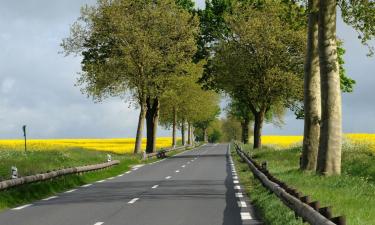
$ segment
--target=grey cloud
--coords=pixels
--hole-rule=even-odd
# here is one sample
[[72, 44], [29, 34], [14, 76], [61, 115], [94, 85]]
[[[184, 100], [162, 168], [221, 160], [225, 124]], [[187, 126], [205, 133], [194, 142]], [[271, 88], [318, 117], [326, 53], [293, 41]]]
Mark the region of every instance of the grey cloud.
[[[62, 1], [40, 0], [15, 1], [7, 0], [0, 0], [0, 138], [22, 138], [21, 125], [28, 124], [30, 137], [35, 138], [123, 137], [134, 137], [137, 123], [138, 111], [128, 107], [127, 103], [117, 98], [109, 99], [101, 104], [95, 104], [84, 96], [74, 84], [80, 69], [80, 58], [68, 57], [58, 54], [60, 50], [59, 43], [69, 32], [69, 25], [73, 23], [79, 15], [80, 8], [84, 3], [93, 4], [96, 0], [66, 0]], [[374, 81], [374, 58], [365, 57], [367, 50], [357, 41], [355, 32], [339, 23], [339, 36], [344, 39], [347, 51], [346, 60], [346, 67], [349, 75], [356, 79], [358, 84], [353, 94], [345, 94], [343, 98], [344, 128], [346, 132], [374, 132], [375, 116], [374, 118], [375, 107], [372, 103], [375, 92], [373, 87]], [[303, 129], [303, 121], [296, 121], [292, 113], [288, 113], [285, 119], [286, 125], [281, 129], [269, 125], [265, 125], [265, 133], [280, 134], [301, 134]], [[170, 131], [160, 129], [159, 136], [169, 136]], [[204, 0], [199, 0], [197, 4], [199, 8], [204, 8]]]

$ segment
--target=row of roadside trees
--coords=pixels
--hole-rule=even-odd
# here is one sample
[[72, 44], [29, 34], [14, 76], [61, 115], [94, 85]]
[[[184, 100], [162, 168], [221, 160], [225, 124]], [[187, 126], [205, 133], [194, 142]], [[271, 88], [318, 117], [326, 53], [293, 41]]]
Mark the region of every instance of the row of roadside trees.
[[206, 88], [225, 93], [230, 97], [232, 102], [229, 107], [229, 118], [235, 118], [240, 121], [242, 129], [242, 141], [247, 144], [249, 124], [254, 122], [253, 139], [254, 148], [260, 148], [262, 129], [264, 121], [275, 121], [275, 117], [280, 118], [286, 109], [294, 110], [298, 118], [304, 118], [305, 124], [301, 170], [316, 170], [319, 174], [328, 175], [341, 174], [341, 141], [342, 137], [341, 102], [341, 91], [352, 92], [355, 81], [345, 75], [343, 55], [345, 51], [336, 34], [336, 20], [337, 8], [340, 7], [343, 20], [357, 30], [360, 38], [366, 46], [375, 33], [375, 3], [370, 1], [328, 0], [291, 1], [287, 0], [213, 0], [206, 2], [206, 9], [202, 11], [201, 24], [203, 28], [201, 55], [208, 61], [201, 81]]
[[189, 0], [144, 0], [140, 1], [122, 0], [98, 0], [96, 6], [84, 6], [81, 11], [81, 16], [71, 27], [71, 32], [69, 37], [63, 40], [62, 46], [66, 55], [73, 54], [82, 56], [82, 71], [77, 84], [82, 87], [82, 92], [99, 102], [109, 97], [119, 96], [132, 103], [140, 111], [136, 136], [135, 153], [140, 153], [144, 123], [146, 121], [147, 135], [146, 153], [150, 153], [156, 151], [156, 138], [159, 120], [166, 127], [172, 127], [173, 133], [173, 145], [176, 145], [176, 129], [181, 128], [184, 145], [185, 129], [188, 133], [188, 143], [192, 145], [193, 137], [193, 127], [204, 127], [218, 115], [218, 95], [211, 91], [204, 91], [197, 82], [198, 77], [203, 69], [204, 61], [193, 59], [197, 52], [197, 41], [199, 33], [199, 21], [194, 12], [193, 3]]

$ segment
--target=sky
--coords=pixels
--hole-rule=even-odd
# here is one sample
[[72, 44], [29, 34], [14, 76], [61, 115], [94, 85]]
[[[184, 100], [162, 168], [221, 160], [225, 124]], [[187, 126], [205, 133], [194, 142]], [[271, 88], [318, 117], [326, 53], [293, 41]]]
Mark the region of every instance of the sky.
[[[69, 35], [69, 28], [79, 15], [81, 6], [85, 4], [94, 4], [96, 0], [30, 0], [24, 1], [0, 0], [0, 139], [13, 139], [22, 138], [22, 125], [27, 125], [29, 137], [42, 139], [53, 138], [93, 138], [134, 137], [137, 125], [138, 111], [122, 100], [117, 98], [108, 99], [102, 103], [95, 103], [80, 92], [79, 88], [74, 85], [80, 71], [80, 57], [66, 56], [58, 53], [62, 50], [60, 46], [61, 40]], [[345, 42], [347, 53], [345, 57], [347, 74], [357, 81], [354, 93], [343, 95], [343, 121], [344, 132], [358, 133], [360, 132], [375, 133], [375, 106], [373, 99], [375, 95], [375, 58], [366, 57], [367, 49], [360, 44], [354, 31], [339, 21], [338, 26], [338, 34]], [[295, 119], [293, 113], [286, 113], [285, 124], [281, 129], [267, 124], [264, 130], [264, 134], [295, 135], [303, 134], [303, 121]], [[170, 136], [170, 131], [159, 128], [158, 136]], [[204, 8], [204, 1], [200, 0], [196, 3], [200, 8]]]

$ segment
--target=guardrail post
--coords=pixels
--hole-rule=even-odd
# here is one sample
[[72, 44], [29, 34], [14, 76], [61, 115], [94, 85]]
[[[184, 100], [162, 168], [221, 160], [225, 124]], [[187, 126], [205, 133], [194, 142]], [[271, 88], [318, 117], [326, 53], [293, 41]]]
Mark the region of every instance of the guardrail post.
[[335, 217], [330, 220], [337, 225], [346, 225], [346, 220], [345, 216], [337, 216], [339, 217]]
[[332, 207], [328, 206], [326, 207], [320, 208], [319, 210], [320, 214], [321, 214], [327, 218], [330, 219], [332, 218]]
[[303, 202], [303, 203], [308, 204], [312, 201], [311, 200], [309, 196], [304, 196], [299, 199]]
[[315, 201], [308, 204], [309, 205], [315, 210], [318, 211], [320, 207], [320, 202], [319, 201]]
[[262, 162], [261, 167], [263, 171], [267, 171], [268, 164], [267, 161], [263, 161], [265, 162]]

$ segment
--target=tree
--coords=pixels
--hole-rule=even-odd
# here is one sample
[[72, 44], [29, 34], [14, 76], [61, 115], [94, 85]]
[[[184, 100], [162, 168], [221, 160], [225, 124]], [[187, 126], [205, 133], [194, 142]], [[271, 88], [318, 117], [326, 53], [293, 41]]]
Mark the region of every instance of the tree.
[[248, 106], [244, 101], [240, 101], [237, 99], [232, 99], [231, 103], [227, 106], [227, 113], [230, 117], [235, 118], [239, 120], [241, 125], [241, 140], [244, 144], [248, 144], [249, 142], [249, 133], [250, 123], [255, 120], [251, 110]]
[[222, 128], [221, 128], [223, 132], [223, 141], [228, 142], [232, 141], [233, 140], [238, 140], [236, 141], [242, 140], [242, 129], [243, 129], [242, 125], [237, 119], [232, 116], [227, 114], [226, 118], [222, 119]]
[[[341, 122], [341, 102], [340, 89], [345, 92], [352, 92], [355, 81], [347, 77], [343, 65], [344, 64], [343, 57], [345, 51], [342, 46], [342, 42], [336, 38], [336, 6], [339, 5], [341, 9], [344, 22], [354, 27], [358, 32], [363, 44], [369, 46], [370, 54], [373, 54], [373, 48], [368, 45], [368, 40], [375, 36], [375, 7], [373, 2], [365, 1], [349, 1], [345, 0], [330, 2], [324, 2], [316, 0], [312, 0], [308, 3], [310, 18], [314, 18], [314, 23], [309, 23], [308, 38], [308, 46], [314, 46], [315, 49], [309, 49], [315, 53], [315, 58], [319, 51], [320, 58], [319, 64], [306, 60], [306, 68], [312, 68], [312, 70], [319, 71], [319, 66], [324, 65], [324, 69], [320, 71], [320, 78], [326, 79], [317, 86], [315, 84], [315, 91], [311, 85], [309, 90], [316, 93], [322, 90], [321, 100], [323, 104], [319, 105], [319, 100], [310, 101], [308, 94], [310, 91], [305, 89], [305, 123], [304, 142], [301, 169], [314, 170], [317, 163], [317, 152], [319, 164], [317, 170], [319, 173], [328, 175], [335, 174], [339, 174], [341, 169], [341, 142], [340, 138]], [[311, 115], [310, 109], [321, 109], [324, 114], [321, 118], [316, 114]], [[310, 79], [309, 74], [305, 72], [305, 76]], [[309, 55], [309, 50], [307, 59], [312, 59]], [[316, 121], [321, 121], [320, 126]], [[319, 25], [319, 37], [317, 29]], [[320, 43], [320, 41], [325, 41], [325, 43]]]
[[172, 126], [172, 130], [176, 130], [177, 124], [181, 124], [180, 127], [182, 133], [183, 145], [185, 142], [184, 135], [186, 122], [188, 126], [188, 144], [191, 144], [193, 140], [193, 129], [197, 127], [204, 128], [208, 126], [215, 118], [218, 114], [219, 110], [218, 103], [219, 98], [218, 98], [217, 94], [212, 91], [207, 91], [202, 89], [201, 85], [197, 83], [198, 77], [202, 74], [204, 62], [203, 61], [198, 64], [192, 63], [184, 69], [188, 75], [181, 77], [176, 77], [169, 89], [163, 96], [161, 99], [161, 122], [163, 126], [168, 128]]
[[336, 31], [336, 0], [327, 0], [325, 1], [320, 1], [319, 10], [319, 30], [318, 41], [320, 62], [321, 86], [322, 103], [322, 110], [320, 136], [321, 136], [319, 145], [317, 171], [322, 174], [328, 175], [341, 173], [341, 156], [342, 122], [340, 82], [339, 66], [337, 56]]
[[[184, 9], [171, 0], [161, 0], [156, 2], [152, 0], [139, 1], [121, 0], [103, 0], [98, 2], [98, 7], [87, 7], [82, 10], [82, 16], [72, 27], [70, 37], [64, 40], [62, 45], [67, 53], [81, 53], [84, 57], [82, 62], [84, 71], [79, 82], [90, 95], [102, 92], [102, 86], [112, 92], [113, 89], [123, 92], [127, 90], [132, 90], [140, 106], [147, 110], [145, 114], [147, 127], [147, 143], [146, 152], [155, 152], [155, 141], [159, 111], [159, 99], [163, 92], [168, 89], [170, 77], [184, 75], [183, 65], [190, 62], [196, 51], [195, 39], [198, 31], [198, 24], [197, 19]], [[144, 118], [141, 109], [140, 120]], [[138, 133], [143, 126], [139, 125]]]
[[302, 86], [302, 81], [301, 76], [303, 63], [304, 47], [303, 32], [294, 29], [279, 17], [278, 5], [271, 4], [261, 9], [254, 9], [250, 6], [242, 5], [235, 8], [232, 15], [227, 15], [226, 20], [232, 34], [228, 39], [222, 41], [215, 50], [215, 54], [212, 60], [212, 66], [209, 68], [211, 76], [205, 82], [211, 82], [232, 97], [242, 100], [248, 107], [254, 115], [254, 148], [261, 148], [261, 136], [263, 123], [267, 114], [281, 105], [286, 107], [301, 98]]
[[301, 165], [301, 169], [306, 170], [316, 170], [317, 158], [319, 146], [320, 129], [321, 109], [320, 79], [319, 55], [318, 46], [318, 32], [319, 10], [319, 0], [309, 0], [308, 5], [308, 17], [307, 46], [304, 79], [304, 130], [303, 147]]

